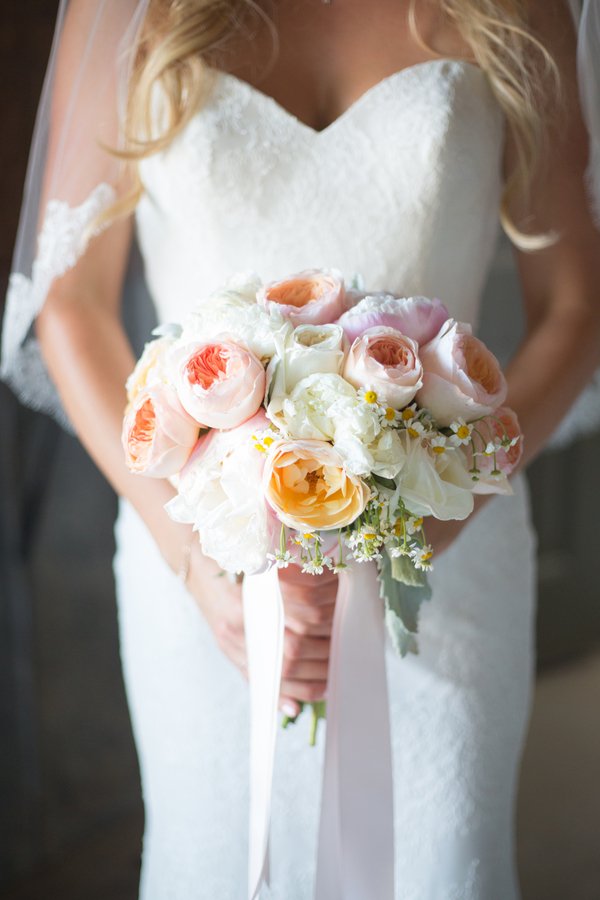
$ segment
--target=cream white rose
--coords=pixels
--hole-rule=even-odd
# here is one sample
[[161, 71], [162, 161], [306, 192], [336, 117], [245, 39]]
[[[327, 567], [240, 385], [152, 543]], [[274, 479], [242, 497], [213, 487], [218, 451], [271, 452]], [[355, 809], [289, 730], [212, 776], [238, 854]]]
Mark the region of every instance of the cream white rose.
[[218, 295], [215, 302], [208, 301], [194, 310], [184, 322], [181, 340], [185, 342], [216, 340], [226, 335], [234, 336], [235, 341], [243, 346], [264, 362], [281, 351], [292, 328], [276, 308], [270, 311], [263, 309], [243, 295], [231, 291]]
[[354, 474], [366, 476], [372, 474], [391, 479], [395, 478], [403, 467], [405, 458], [405, 449], [396, 430], [386, 429], [380, 432], [374, 439], [367, 443], [361, 438], [361, 432], [348, 428], [344, 428], [337, 431], [334, 446], [343, 459], [348, 470]]
[[406, 431], [399, 433], [406, 454], [403, 466], [397, 480], [399, 494], [410, 511], [416, 516], [425, 516], [432, 515], [439, 520], [462, 520], [468, 517], [473, 510], [472, 480], [466, 469], [464, 457], [459, 451], [453, 450], [440, 454], [431, 453], [422, 443], [420, 439], [411, 437]]
[[314, 374], [301, 379], [295, 386], [288, 397], [279, 402], [279, 398], [274, 399], [267, 408], [267, 415], [281, 430], [286, 437], [300, 439], [333, 440], [337, 429], [341, 427], [351, 418], [359, 402], [355, 389], [338, 374]]
[[175, 521], [193, 525], [199, 535], [204, 553], [215, 560], [225, 571], [255, 573], [265, 569], [267, 562], [266, 557], [275, 545], [280, 527], [265, 501], [262, 483], [265, 455], [255, 448], [252, 435], [269, 425], [262, 411], [252, 419], [237, 428], [225, 432], [211, 431], [201, 439], [180, 475], [178, 486], [179, 494], [165, 506], [169, 514]]
[[344, 363], [344, 333], [341, 326], [333, 324], [323, 325], [301, 325], [295, 328], [286, 343], [285, 353], [281, 362], [285, 369], [285, 382], [286, 392], [290, 392], [301, 379], [313, 374], [340, 374]]
[[133, 371], [126, 382], [127, 398], [131, 404], [140, 392], [152, 386], [163, 383], [167, 378], [167, 371], [166, 362], [168, 358], [168, 352], [175, 343], [175, 339], [169, 336], [162, 336], [145, 344], [144, 349]]

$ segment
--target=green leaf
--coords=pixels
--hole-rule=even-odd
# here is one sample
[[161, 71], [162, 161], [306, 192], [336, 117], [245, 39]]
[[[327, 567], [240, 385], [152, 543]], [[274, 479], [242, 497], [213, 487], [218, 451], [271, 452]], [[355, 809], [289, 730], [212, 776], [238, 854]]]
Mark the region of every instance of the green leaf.
[[409, 557], [404, 556], [389, 558], [388, 554], [388, 558], [391, 564], [391, 577], [395, 580], [407, 585], [415, 587], [423, 587], [428, 585], [427, 576], [423, 571], [417, 570]]
[[396, 579], [392, 573], [394, 560], [385, 552], [379, 566], [379, 572], [380, 594], [385, 604], [385, 621], [393, 646], [400, 656], [404, 657], [408, 652], [417, 653], [418, 647], [416, 638], [420, 608], [423, 603], [431, 598], [432, 592], [425, 576], [416, 571], [421, 583], [417, 584], [408, 584], [403, 581]]
[[396, 491], [396, 483], [393, 479], [387, 478], [383, 476], [378, 475], [374, 475], [373, 478], [374, 482], [392, 491]]

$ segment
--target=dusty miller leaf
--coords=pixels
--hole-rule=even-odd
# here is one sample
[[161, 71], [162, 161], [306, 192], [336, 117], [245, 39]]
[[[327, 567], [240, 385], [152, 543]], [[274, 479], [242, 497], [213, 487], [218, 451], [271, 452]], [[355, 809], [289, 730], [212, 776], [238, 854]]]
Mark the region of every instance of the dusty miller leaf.
[[424, 572], [416, 569], [409, 557], [405, 556], [390, 558], [388, 554], [388, 559], [391, 564], [391, 577], [395, 580], [401, 582], [406, 585], [417, 587], [423, 587], [428, 584], [427, 577]]
[[380, 594], [385, 604], [385, 621], [393, 646], [400, 656], [404, 657], [408, 652], [417, 653], [418, 649], [416, 637], [418, 630], [418, 621], [421, 604], [431, 598], [431, 590], [425, 575], [415, 570], [416, 579], [418, 583], [410, 584], [394, 577], [393, 568], [396, 559], [391, 560], [388, 554], [384, 553], [380, 565], [379, 574]]

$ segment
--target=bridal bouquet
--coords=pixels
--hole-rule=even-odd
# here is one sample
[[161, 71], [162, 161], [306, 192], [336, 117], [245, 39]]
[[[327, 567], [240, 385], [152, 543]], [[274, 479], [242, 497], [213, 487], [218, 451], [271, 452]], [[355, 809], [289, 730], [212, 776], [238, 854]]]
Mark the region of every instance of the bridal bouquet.
[[352, 561], [377, 563], [387, 626], [398, 653], [414, 652], [419, 604], [429, 596], [426, 575], [432, 564], [433, 549], [426, 537], [426, 519], [465, 519], [473, 511], [474, 493], [510, 493], [508, 478], [522, 452], [517, 416], [505, 406], [506, 382], [495, 357], [464, 323], [453, 320], [440, 300], [421, 297], [400, 298], [384, 293], [365, 294], [346, 287], [338, 273], [314, 270], [266, 285], [254, 277], [237, 277], [200, 304], [181, 324], [162, 326], [145, 349], [129, 380], [123, 439], [129, 469], [154, 477], [174, 476], [178, 494], [166, 507], [176, 521], [194, 524], [204, 551], [229, 573], [253, 573], [297, 563], [306, 573], [340, 572]]

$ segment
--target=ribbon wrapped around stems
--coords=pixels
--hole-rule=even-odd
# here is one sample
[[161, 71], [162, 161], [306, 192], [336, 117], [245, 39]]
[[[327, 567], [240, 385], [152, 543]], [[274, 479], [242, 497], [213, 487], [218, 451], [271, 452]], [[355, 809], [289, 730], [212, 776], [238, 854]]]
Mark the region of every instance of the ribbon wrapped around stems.
[[[384, 618], [374, 562], [359, 565], [353, 562], [340, 575], [332, 635], [327, 695], [326, 741], [315, 894], [315, 900], [394, 900], [393, 786], [385, 657]], [[269, 876], [269, 832], [273, 768], [278, 727], [278, 702], [283, 652], [284, 610], [277, 569], [244, 578], [243, 596], [250, 689], [250, 788], [249, 899], [257, 900]]]

